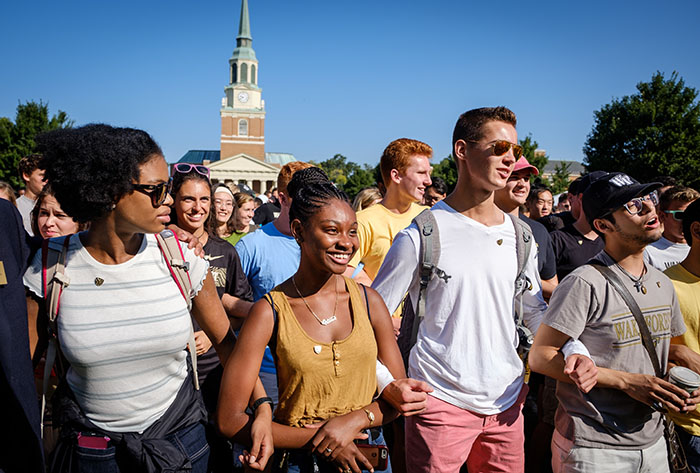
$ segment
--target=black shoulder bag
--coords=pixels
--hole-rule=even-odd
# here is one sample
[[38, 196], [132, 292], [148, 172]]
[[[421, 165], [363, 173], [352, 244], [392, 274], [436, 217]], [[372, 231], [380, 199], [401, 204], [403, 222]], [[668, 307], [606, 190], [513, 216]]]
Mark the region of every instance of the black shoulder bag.
[[[665, 377], [665, 371], [661, 368], [659, 359], [648, 327], [644, 318], [641, 310], [633, 297], [618, 276], [609, 267], [594, 263], [592, 265], [607, 280], [623, 299], [634, 317], [637, 323], [641, 337], [642, 343], [648, 354], [651, 360], [656, 376], [662, 379]], [[664, 425], [664, 435], [666, 440], [669, 466], [671, 473], [690, 473], [684, 453], [673, 423], [666, 415], [662, 413]]]

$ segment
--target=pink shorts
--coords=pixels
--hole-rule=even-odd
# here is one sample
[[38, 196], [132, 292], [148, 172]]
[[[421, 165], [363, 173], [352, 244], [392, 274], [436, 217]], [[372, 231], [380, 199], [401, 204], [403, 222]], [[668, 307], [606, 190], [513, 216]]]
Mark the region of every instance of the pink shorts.
[[418, 415], [406, 418], [406, 464], [408, 473], [457, 473], [466, 460], [469, 472], [489, 472], [522, 473], [524, 469], [524, 441], [522, 407], [528, 388], [524, 384], [515, 404], [506, 410], [496, 415], [482, 415], [455, 406], [429, 395], [426, 411]]

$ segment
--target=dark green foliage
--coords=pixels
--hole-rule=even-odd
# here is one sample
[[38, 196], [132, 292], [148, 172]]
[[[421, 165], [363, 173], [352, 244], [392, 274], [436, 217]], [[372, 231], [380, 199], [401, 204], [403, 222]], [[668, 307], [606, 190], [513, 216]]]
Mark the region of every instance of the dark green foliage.
[[18, 104], [14, 123], [8, 118], [0, 116], [0, 179], [8, 182], [16, 189], [23, 186], [23, 182], [18, 174], [17, 167], [19, 160], [23, 157], [32, 153], [35, 146], [35, 137], [43, 132], [59, 128], [67, 128], [72, 127], [73, 123], [65, 112], [61, 111], [49, 118], [48, 103], [30, 101], [23, 104]]
[[530, 133], [526, 138], [518, 140], [519, 144], [523, 149], [523, 154], [531, 165], [535, 166], [541, 173], [543, 172], [545, 167], [549, 160], [548, 156], [544, 155], [536, 156], [535, 152], [539, 147], [538, 142], [533, 139]]
[[311, 163], [323, 169], [332, 181], [341, 189], [347, 193], [351, 200], [354, 199], [355, 195], [364, 188], [376, 185], [373, 168], [366, 164], [362, 166], [349, 160], [341, 154], [337, 154], [332, 157], [319, 163], [311, 162]]
[[452, 156], [450, 155], [438, 163], [433, 165], [432, 177], [439, 177], [444, 180], [448, 187], [448, 194], [452, 192], [457, 182], [457, 169], [456, 164]]
[[549, 182], [549, 186], [554, 196], [555, 195], [567, 191], [568, 187], [570, 183], [570, 173], [569, 169], [572, 164], [569, 162], [560, 162], [555, 165], [555, 169], [550, 181]]
[[642, 182], [647, 181], [658, 175], [671, 175], [687, 186], [700, 188], [700, 105], [696, 100], [697, 90], [687, 86], [675, 71], [667, 81], [661, 72], [656, 72], [650, 81], [637, 84], [637, 93], [614, 100], [594, 113], [595, 123], [583, 149], [588, 170], [623, 171]]

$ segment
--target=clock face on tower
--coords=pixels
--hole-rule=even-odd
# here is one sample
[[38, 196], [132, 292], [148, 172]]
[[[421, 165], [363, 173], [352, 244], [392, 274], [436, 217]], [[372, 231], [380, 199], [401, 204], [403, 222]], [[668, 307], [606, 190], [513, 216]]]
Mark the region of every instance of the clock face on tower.
[[249, 97], [248, 93], [246, 92], [239, 92], [237, 96], [238, 100], [242, 103], [246, 103], [248, 101]]

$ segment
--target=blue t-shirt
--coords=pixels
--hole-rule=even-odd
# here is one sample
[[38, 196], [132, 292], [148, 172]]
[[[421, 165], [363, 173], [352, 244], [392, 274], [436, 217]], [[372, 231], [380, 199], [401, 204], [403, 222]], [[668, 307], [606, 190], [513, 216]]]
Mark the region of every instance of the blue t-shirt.
[[[300, 249], [293, 237], [283, 234], [274, 226], [274, 222], [270, 222], [251, 234], [240, 240], [235, 247], [239, 255], [242, 268], [253, 291], [254, 302], [258, 300], [275, 287], [289, 278], [297, 271], [300, 261]], [[261, 371], [269, 373], [275, 373], [273, 358], [268, 347], [262, 362]]]

